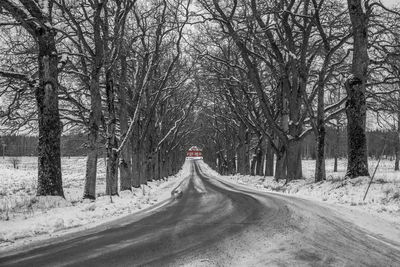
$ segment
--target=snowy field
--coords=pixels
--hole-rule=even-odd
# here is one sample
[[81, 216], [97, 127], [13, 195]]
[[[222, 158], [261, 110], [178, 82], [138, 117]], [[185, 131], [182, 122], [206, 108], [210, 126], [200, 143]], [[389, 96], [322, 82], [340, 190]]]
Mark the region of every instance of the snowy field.
[[[394, 161], [386, 160], [381, 160], [380, 164], [365, 200], [366, 201], [362, 201], [370, 179], [369, 177], [361, 177], [353, 179], [344, 179], [346, 168], [346, 159], [339, 160], [338, 165], [338, 172], [333, 172], [333, 159], [326, 160], [327, 181], [324, 182], [314, 183], [314, 173], [315, 161], [311, 160], [303, 160], [303, 175], [306, 179], [293, 181], [285, 185], [285, 181], [276, 182], [272, 177], [238, 175], [228, 176], [218, 176], [228, 181], [264, 191], [277, 192], [290, 194], [319, 201], [347, 206], [380, 216], [396, 222], [400, 222], [400, 171], [394, 172]], [[372, 174], [377, 164], [377, 160], [369, 160], [369, 164], [370, 174]], [[219, 175], [204, 163], [203, 167], [210, 175]]]
[[18, 158], [18, 170], [13, 167], [14, 158], [4, 158], [0, 158], [0, 249], [6, 247], [20, 239], [28, 239], [40, 235], [50, 236], [56, 232], [81, 226], [92, 226], [144, 209], [171, 197], [171, 192], [183, 179], [189, 175], [189, 168], [190, 164], [186, 163], [178, 174], [172, 177], [159, 181], [150, 182], [142, 188], [136, 189], [132, 192], [128, 191], [121, 191], [119, 197], [113, 197], [111, 202], [110, 196], [105, 196], [105, 164], [103, 160], [99, 160], [97, 185], [96, 190], [98, 197], [94, 202], [87, 200], [82, 201], [85, 170], [85, 158], [81, 157], [62, 158], [62, 170], [65, 199], [58, 197], [36, 197], [37, 171], [37, 157], [26, 157]]

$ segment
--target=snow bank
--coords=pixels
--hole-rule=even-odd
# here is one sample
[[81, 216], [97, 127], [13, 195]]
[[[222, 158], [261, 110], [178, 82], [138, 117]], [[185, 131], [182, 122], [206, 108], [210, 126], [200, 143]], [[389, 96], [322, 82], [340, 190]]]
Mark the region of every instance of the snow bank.
[[99, 196], [95, 201], [81, 200], [83, 193], [85, 162], [84, 158], [63, 159], [63, 177], [65, 198], [52, 196], [40, 197], [35, 196], [37, 174], [34, 171], [36, 158], [22, 158], [19, 169], [11, 169], [6, 160], [0, 161], [0, 209], [1, 213], [0, 220], [0, 248], [4, 248], [17, 240], [44, 234], [51, 235], [55, 232], [80, 226], [91, 227], [122, 216], [136, 212], [170, 198], [172, 190], [185, 178], [190, 174], [190, 164], [186, 161], [178, 174], [159, 181], [153, 181], [142, 187], [129, 191], [123, 191], [116, 197], [105, 196], [104, 163], [99, 162], [99, 176], [97, 190]]
[[[393, 171], [394, 161], [383, 160], [378, 169], [365, 201], [363, 199], [366, 190], [370, 179], [369, 177], [360, 177], [353, 179], [344, 179], [346, 168], [346, 160], [339, 160], [338, 168], [338, 172], [333, 172], [333, 160], [326, 160], [327, 180], [323, 182], [314, 183], [314, 167], [315, 161], [307, 160], [303, 161], [303, 173], [306, 179], [293, 181], [286, 184], [284, 180], [277, 182], [271, 177], [255, 176], [243, 175], [221, 176], [202, 161], [201, 166], [202, 170], [212, 176], [216, 176], [231, 182], [268, 192], [279, 192], [315, 200], [352, 207], [373, 214], [379, 214], [380, 217], [384, 217], [392, 221], [400, 222], [400, 172]], [[376, 166], [376, 161], [370, 160], [369, 164], [371, 174]]]

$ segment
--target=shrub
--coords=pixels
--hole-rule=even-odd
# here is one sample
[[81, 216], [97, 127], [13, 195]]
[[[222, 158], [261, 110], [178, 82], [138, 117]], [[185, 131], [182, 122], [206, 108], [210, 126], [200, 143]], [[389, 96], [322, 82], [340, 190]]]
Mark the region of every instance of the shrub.
[[400, 200], [400, 193], [398, 190], [396, 193], [395, 191], [392, 197], [393, 200]]
[[21, 161], [19, 158], [15, 157], [11, 158], [10, 157], [9, 161], [13, 166], [14, 169], [18, 169], [19, 167], [19, 165]]

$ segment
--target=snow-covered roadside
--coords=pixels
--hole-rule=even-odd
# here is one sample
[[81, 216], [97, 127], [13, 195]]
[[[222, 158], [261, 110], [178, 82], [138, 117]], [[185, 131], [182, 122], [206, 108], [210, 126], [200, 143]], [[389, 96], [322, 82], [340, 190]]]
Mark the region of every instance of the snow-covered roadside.
[[368, 177], [361, 177], [356, 179], [348, 180], [334, 179], [319, 183], [313, 183], [311, 178], [299, 181], [293, 181], [284, 186], [284, 181], [278, 183], [274, 181], [272, 177], [255, 176], [235, 175], [228, 176], [220, 175], [203, 162], [200, 165], [203, 172], [209, 176], [216, 177], [221, 180], [236, 184], [248, 189], [285, 195], [290, 195], [301, 198], [314, 201], [323, 206], [329, 208], [340, 217], [354, 224], [388, 240], [390, 240], [400, 243], [400, 198], [396, 197], [396, 192], [400, 192], [400, 177], [388, 174], [382, 174], [372, 185], [365, 201], [362, 201], [365, 191], [369, 181]]
[[[67, 195], [65, 199], [58, 197], [36, 197], [31, 199], [29, 207], [22, 207], [23, 213], [15, 207], [10, 211], [16, 213], [9, 216], [9, 220], [0, 219], [0, 250], [5, 249], [16, 242], [21, 244], [30, 242], [40, 235], [42, 237], [51, 237], [56, 232], [58, 234], [67, 229], [79, 230], [89, 228], [139, 211], [154, 205], [170, 198], [172, 190], [185, 178], [190, 174], [190, 163], [186, 162], [178, 174], [163, 180], [150, 182], [143, 188], [136, 189], [132, 192], [128, 191], [122, 191], [118, 197], [112, 197], [112, 202], [110, 196], [100, 196], [93, 202], [88, 200], [80, 201], [71, 201]], [[17, 202], [18, 196], [7, 194], [9, 200]]]

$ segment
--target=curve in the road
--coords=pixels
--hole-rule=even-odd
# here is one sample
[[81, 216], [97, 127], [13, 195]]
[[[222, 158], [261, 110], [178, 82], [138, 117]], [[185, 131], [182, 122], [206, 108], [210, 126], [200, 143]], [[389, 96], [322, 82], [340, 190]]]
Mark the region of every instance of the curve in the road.
[[400, 266], [400, 250], [394, 245], [385, 243], [338, 217], [324, 207], [309, 201], [273, 194], [258, 193], [229, 184], [204, 174], [201, 169], [202, 164], [194, 160], [191, 167], [191, 175], [179, 186], [183, 193], [182, 197], [172, 199], [159, 208], [147, 214], [131, 215], [124, 219], [125, 223], [107, 229], [86, 234], [83, 231], [81, 236], [11, 255], [0, 257], [0, 266], [178, 266], [185, 265], [208, 266], [303, 266]]

